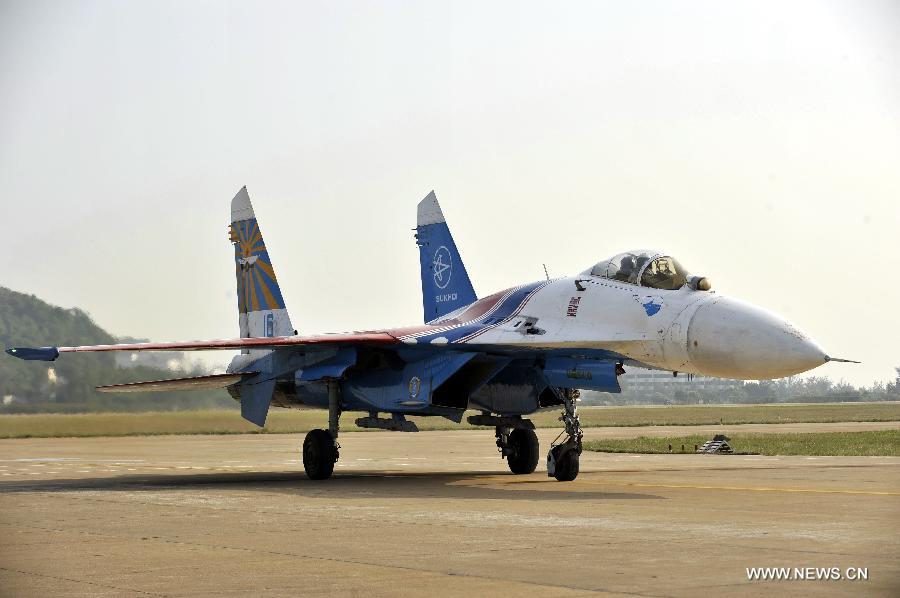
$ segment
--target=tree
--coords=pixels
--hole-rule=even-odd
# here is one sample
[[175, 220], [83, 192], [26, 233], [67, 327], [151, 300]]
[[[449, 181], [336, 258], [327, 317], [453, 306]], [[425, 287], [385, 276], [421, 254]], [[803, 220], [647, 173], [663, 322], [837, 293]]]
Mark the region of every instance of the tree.
[[889, 382], [886, 386], [886, 393], [888, 396], [900, 398], [900, 366], [895, 367], [896, 378], [893, 382]]
[[[99, 385], [168, 378], [195, 374], [189, 371], [174, 371], [163, 368], [142, 367], [118, 369], [112, 354], [67, 355], [52, 363], [28, 362], [2, 355], [0, 359], [0, 401], [0, 411], [7, 412], [122, 410], [153, 410], [221, 407], [235, 407], [235, 403], [224, 390], [123, 395], [98, 393], [94, 387]], [[5, 347], [98, 344], [116, 343], [117, 339], [94, 323], [86, 312], [78, 309], [66, 309], [50, 305], [35, 297], [0, 287], [0, 345]]]

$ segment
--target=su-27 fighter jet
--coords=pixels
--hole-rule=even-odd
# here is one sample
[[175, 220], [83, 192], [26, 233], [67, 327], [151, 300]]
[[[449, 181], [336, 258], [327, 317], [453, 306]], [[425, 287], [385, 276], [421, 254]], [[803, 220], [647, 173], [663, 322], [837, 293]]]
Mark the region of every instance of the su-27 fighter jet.
[[460, 423], [467, 409], [481, 412], [467, 418], [470, 424], [493, 427], [500, 453], [514, 474], [532, 474], [539, 460], [539, 446], [532, 422], [522, 417], [542, 410], [561, 409], [565, 428], [548, 452], [548, 474], [563, 482], [577, 477], [583, 438], [575, 403], [580, 389], [620, 393], [618, 378], [628, 365], [685, 373], [740, 379], [771, 379], [803, 372], [833, 360], [815, 342], [780, 317], [740, 301], [715, 294], [706, 278], [689, 274], [675, 258], [661, 251], [630, 251], [599, 262], [576, 276], [533, 282], [478, 298], [433, 191], [418, 204], [416, 239], [420, 254], [424, 324], [403, 328], [314, 336], [298, 335], [291, 322], [246, 186], [232, 199], [230, 232], [235, 255], [240, 338], [227, 340], [7, 349], [9, 354], [23, 359], [53, 361], [63, 352], [238, 350], [225, 374], [99, 387], [101, 391], [130, 392], [224, 387], [240, 404], [243, 418], [263, 427], [270, 406], [328, 409], [328, 428], [309, 431], [302, 446], [305, 472], [312, 480], [329, 478], [339, 457], [338, 431], [341, 412], [363, 412], [357, 426], [411, 432], [418, 429], [406, 416], [441, 416]]

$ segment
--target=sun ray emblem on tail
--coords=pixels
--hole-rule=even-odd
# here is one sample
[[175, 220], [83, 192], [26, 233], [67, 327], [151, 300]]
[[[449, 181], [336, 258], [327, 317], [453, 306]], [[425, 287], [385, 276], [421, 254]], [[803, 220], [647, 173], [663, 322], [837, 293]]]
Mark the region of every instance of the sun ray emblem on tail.
[[238, 292], [238, 307], [240, 313], [268, 310], [284, 309], [285, 305], [276, 278], [260, 229], [255, 218], [233, 223], [231, 227], [230, 236], [235, 249], [235, 257]]

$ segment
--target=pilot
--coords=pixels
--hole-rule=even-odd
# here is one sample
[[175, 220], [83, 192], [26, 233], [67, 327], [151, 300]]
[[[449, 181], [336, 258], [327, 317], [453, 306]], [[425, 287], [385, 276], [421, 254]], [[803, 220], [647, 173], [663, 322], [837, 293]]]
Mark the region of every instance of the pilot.
[[649, 261], [649, 257], [645, 255], [642, 255], [637, 258], [635, 266], [635, 270], [639, 270]]
[[642, 285], [654, 288], [665, 289], [674, 289], [675, 285], [677, 272], [674, 264], [670, 258], [665, 257], [654, 260], [644, 272], [642, 279]]
[[634, 260], [632, 256], [627, 256], [622, 259], [621, 264], [615, 278], [622, 281], [628, 281], [635, 268]]

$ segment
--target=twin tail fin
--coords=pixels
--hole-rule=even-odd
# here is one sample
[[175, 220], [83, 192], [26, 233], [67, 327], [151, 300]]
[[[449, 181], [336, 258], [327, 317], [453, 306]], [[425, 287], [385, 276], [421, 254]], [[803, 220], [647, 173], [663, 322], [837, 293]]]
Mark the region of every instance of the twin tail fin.
[[426, 323], [440, 318], [478, 300], [458, 250], [433, 190], [418, 204], [417, 215], [416, 242], [419, 248], [424, 319]]
[[231, 201], [230, 239], [234, 247], [240, 334], [241, 338], [259, 338], [294, 335], [295, 331], [286, 308], [279, 284], [246, 188], [244, 186]]

